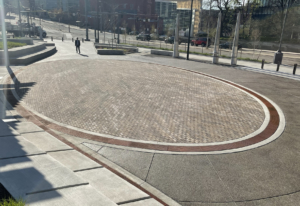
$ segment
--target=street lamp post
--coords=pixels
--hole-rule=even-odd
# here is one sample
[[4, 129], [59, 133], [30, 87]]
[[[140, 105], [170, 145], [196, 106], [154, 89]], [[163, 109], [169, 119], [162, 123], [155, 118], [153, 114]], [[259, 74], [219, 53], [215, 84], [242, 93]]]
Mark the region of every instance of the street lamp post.
[[19, 18], [19, 22], [21, 34], [22, 37], [23, 35], [22, 26], [21, 22], [22, 22], [20, 8], [20, 0], [18, 0], [18, 4]]
[[288, 11], [289, 4], [289, 0], [287, 2], [287, 6], [285, 15], [282, 28], [280, 40], [279, 47], [278, 51], [276, 52], [274, 56], [273, 63], [278, 65], [282, 63], [283, 53], [282, 54], [281, 49], [283, 34], [286, 21], [286, 19]]
[[193, 0], [191, 2], [190, 20], [189, 30], [188, 43], [187, 54], [187, 58], [185, 59], [189, 60], [189, 54], [190, 40], [191, 31], [192, 19], [192, 12], [193, 4]]
[[159, 17], [158, 15], [157, 22], [157, 39], [159, 36], [159, 30], [158, 32], [159, 28]]
[[1, 13], [1, 17], [2, 31], [2, 37], [4, 53], [4, 58], [5, 66], [8, 67], [9, 67], [9, 62], [8, 49], [7, 45], [6, 28], [4, 12], [4, 7], [3, 0], [0, 0]]
[[88, 32], [88, 26], [87, 11], [87, 0], [85, 0], [85, 17], [86, 31], [86, 39], [84, 40], [89, 41]]
[[99, 29], [100, 31], [99, 22], [99, 0], [97, 0], [97, 30], [98, 28], [97, 37], [98, 40], [97, 41], [99, 44]]

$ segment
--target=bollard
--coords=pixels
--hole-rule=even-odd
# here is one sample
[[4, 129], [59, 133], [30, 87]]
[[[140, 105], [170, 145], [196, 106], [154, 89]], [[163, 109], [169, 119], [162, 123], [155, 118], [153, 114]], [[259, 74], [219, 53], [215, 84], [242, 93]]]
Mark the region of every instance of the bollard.
[[295, 75], [297, 66], [297, 64], [294, 64], [293, 75]]
[[62, 36], [62, 38], [62, 43], [64, 40]]
[[279, 71], [280, 63], [278, 63], [277, 66], [277, 71], [276, 69], [277, 73]]
[[14, 34], [13, 37], [14, 39]]
[[53, 41], [53, 37], [51, 37], [51, 41]]
[[72, 38], [72, 42], [74, 42], [74, 38]]
[[264, 67], [265, 59], [262, 59], [262, 62], [261, 69], [265, 68]]
[[82, 38], [82, 43], [84, 43], [84, 38]]

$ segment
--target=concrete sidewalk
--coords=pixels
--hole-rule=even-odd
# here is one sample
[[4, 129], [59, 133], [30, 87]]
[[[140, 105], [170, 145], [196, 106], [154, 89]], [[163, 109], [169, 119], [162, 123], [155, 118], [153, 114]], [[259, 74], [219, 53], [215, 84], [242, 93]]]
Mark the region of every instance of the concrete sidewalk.
[[[293, 75], [293, 67], [285, 65], [280, 65], [279, 71], [277, 73], [277, 66], [278, 65], [269, 63], [265, 64], [263, 69], [261, 69], [262, 64], [260, 62], [256, 62], [248, 61], [238, 60], [236, 66], [233, 67], [237, 68], [247, 70], [255, 72], [263, 73], [276, 76], [288, 78], [296, 80], [300, 80], [300, 70], [299, 66], [296, 70], [295, 75]], [[212, 57], [210, 56], [206, 56], [200, 55], [190, 54], [190, 60], [198, 61], [212, 64]], [[227, 58], [226, 58], [219, 58], [219, 65], [232, 66], [230, 65], [231, 59]], [[184, 53], [180, 53], [180, 58], [186, 59], [186, 54]]]

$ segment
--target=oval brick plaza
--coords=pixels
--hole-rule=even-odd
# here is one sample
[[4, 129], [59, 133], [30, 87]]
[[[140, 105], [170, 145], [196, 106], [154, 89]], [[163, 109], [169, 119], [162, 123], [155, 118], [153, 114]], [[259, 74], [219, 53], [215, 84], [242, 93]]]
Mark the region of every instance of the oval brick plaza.
[[106, 60], [64, 60], [53, 63], [34, 64], [23, 69], [16, 75], [17, 79], [15, 95], [21, 100], [23, 105], [40, 117], [55, 124], [58, 129], [66, 128], [88, 138], [112, 144], [155, 150], [181, 152], [194, 152], [229, 151], [241, 148], [246, 149], [256, 147], [271, 141], [278, 137], [281, 133], [274, 136], [280, 125], [280, 109], [264, 97], [248, 89], [222, 79], [178, 68], [156, 64], [130, 61]]

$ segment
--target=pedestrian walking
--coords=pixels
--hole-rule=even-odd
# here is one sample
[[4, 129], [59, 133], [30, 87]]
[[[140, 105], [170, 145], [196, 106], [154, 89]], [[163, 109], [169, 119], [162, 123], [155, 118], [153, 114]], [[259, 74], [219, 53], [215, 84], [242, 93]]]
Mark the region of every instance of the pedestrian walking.
[[78, 54], [78, 50], [80, 54], [80, 40], [78, 40], [78, 37], [75, 41], [76, 51]]

